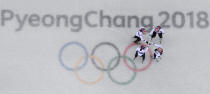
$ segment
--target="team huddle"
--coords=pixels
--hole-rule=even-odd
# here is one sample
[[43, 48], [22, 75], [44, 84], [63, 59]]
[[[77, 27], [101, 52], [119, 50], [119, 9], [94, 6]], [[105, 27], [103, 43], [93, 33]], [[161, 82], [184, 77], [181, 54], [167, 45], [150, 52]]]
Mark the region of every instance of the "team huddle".
[[[143, 27], [141, 27], [139, 31], [135, 33], [137, 34], [133, 37], [137, 39], [133, 42], [135, 43], [139, 45], [140, 45], [136, 50], [136, 51], [135, 55], [134, 60], [139, 56], [142, 57], [142, 65], [145, 59], [145, 54], [148, 50], [150, 46], [154, 46], [155, 47], [153, 56], [151, 57], [158, 62], [159, 62], [160, 58], [161, 60], [161, 56], [163, 53], [163, 47], [161, 45], [163, 37], [163, 34], [165, 34], [164, 30], [160, 27], [162, 26], [158, 26], [154, 27], [151, 31], [150, 33], [149, 31], [149, 37], [151, 38], [150, 41], [148, 41], [144, 39], [144, 35], [148, 34], [147, 33], [147, 30]], [[159, 38], [159, 43], [154, 43], [153, 41], [154, 37], [155, 39], [157, 34]]]

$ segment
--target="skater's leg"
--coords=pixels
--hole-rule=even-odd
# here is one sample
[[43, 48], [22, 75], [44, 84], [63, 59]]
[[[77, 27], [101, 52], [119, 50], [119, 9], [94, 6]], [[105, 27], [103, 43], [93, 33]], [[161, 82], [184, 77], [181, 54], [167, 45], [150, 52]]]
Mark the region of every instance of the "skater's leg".
[[142, 65], [145, 59], [145, 52], [142, 56]]
[[156, 59], [156, 54], [154, 52], [154, 56], [153, 59]]
[[142, 40], [138, 37], [134, 37], [137, 39], [133, 42], [136, 43], [137, 43]]
[[135, 38], [139, 38], [136, 36], [132, 37]]
[[158, 35], [160, 39], [160, 45], [162, 42], [163, 34], [162, 33], [158, 33]]
[[160, 38], [160, 45], [162, 42], [162, 38]]
[[156, 37], [156, 32], [153, 32], [151, 38], [151, 42], [153, 39], [154, 38]]
[[135, 60], [138, 55], [138, 51], [136, 51], [135, 56], [133, 60]]

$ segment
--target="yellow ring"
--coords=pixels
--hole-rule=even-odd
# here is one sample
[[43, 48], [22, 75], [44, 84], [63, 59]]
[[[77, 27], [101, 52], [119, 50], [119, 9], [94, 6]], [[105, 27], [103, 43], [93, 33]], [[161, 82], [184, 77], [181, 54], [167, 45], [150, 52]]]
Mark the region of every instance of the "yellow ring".
[[[104, 71], [102, 71], [102, 73], [96, 81], [88, 81], [81, 79], [78, 73], [78, 69], [79, 63], [80, 65], [83, 59], [84, 61], [85, 57], [81, 57], [77, 63], [75, 65], [75, 69], [74, 73], [75, 73], [77, 79], [81, 82], [88, 85], [92, 85], [97, 83], [101, 80], [103, 79], [104, 75]], [[94, 56], [89, 56], [87, 57], [97, 60], [95, 61], [99, 61], [98, 62], [102, 67], [103, 68], [104, 68], [104, 64], [102, 62], [98, 57]]]

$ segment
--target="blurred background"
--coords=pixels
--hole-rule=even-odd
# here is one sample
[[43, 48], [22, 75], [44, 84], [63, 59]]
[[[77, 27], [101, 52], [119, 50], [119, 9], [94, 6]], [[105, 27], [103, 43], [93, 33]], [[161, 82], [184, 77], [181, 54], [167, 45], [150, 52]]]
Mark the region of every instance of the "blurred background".
[[[151, 94], [208, 94], [209, 90], [210, 78], [209, 70], [210, 66], [210, 51], [209, 47], [210, 43], [209, 39], [210, 35], [209, 19], [210, 10], [209, 8], [210, 0], [204, 0], [200, 1], [196, 0], [141, 0], [0, 0], [0, 93], [5, 94], [95, 94], [132, 94], [136, 93]], [[163, 39], [162, 45], [164, 49], [164, 54], [160, 62], [152, 61], [150, 66], [149, 58], [149, 53], [146, 53], [146, 61], [142, 65], [139, 57], [135, 62], [135, 66], [140, 69], [146, 69], [137, 73], [126, 66], [122, 57], [116, 67], [114, 67], [118, 59], [110, 61], [115, 57], [124, 53], [126, 48], [131, 44], [134, 39], [132, 38], [139, 29], [143, 26], [149, 31], [156, 25], [161, 25], [163, 29], [166, 33]], [[125, 55], [133, 59], [137, 46], [132, 46]], [[101, 70], [95, 66], [107, 69], [109, 64], [115, 69], [108, 71]], [[77, 66], [83, 66], [85, 61], [85, 67], [80, 68], [78, 71], [74, 70]], [[86, 56], [91, 56], [93, 52], [96, 57], [80, 58]], [[94, 59], [96, 64], [94, 65], [90, 58]], [[134, 66], [128, 59], [129, 66]], [[144, 38], [149, 40], [148, 33]], [[153, 41], [157, 44], [158, 37]], [[151, 45], [151, 52], [155, 49]], [[129, 82], [123, 84], [118, 82]], [[85, 83], [84, 80], [89, 82]], [[96, 48], [94, 53], [94, 48]]]

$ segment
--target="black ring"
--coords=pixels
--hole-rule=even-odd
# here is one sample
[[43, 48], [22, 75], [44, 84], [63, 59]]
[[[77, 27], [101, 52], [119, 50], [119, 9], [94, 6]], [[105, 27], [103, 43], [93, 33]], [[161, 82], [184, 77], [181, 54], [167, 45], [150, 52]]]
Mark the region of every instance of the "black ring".
[[[120, 57], [120, 52], [118, 48], [116, 48], [118, 47], [113, 44], [109, 42], [102, 42], [100, 43], [93, 48], [91, 55], [94, 56], [94, 54], [97, 48], [102, 45], [108, 45], [112, 47], [117, 51], [118, 57]], [[116, 64], [112, 67], [109, 69], [105, 69], [104, 67], [104, 69], [98, 66], [97, 65], [95, 62], [95, 61], [92, 57], [91, 60], [94, 66], [98, 69], [102, 71], [110, 71], [117, 67], [119, 65], [120, 59], [121, 58], [118, 58]]]

